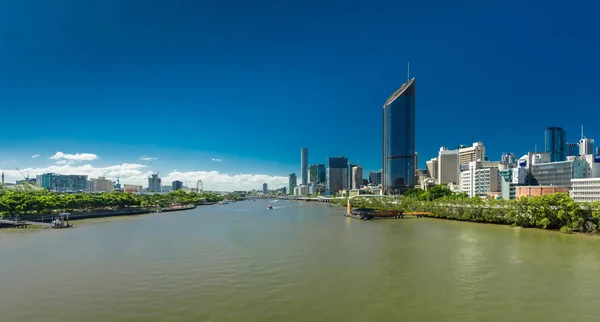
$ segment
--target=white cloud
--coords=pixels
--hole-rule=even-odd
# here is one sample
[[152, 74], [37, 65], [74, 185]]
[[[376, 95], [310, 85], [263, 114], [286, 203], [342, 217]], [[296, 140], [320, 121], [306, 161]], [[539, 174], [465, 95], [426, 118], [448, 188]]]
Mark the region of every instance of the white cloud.
[[31, 156], [33, 157], [31, 158], [37, 158], [41, 155], [39, 154], [35, 154]]
[[[172, 181], [179, 180], [187, 184], [191, 187], [195, 187], [198, 180], [202, 180], [205, 190], [220, 191], [249, 190], [256, 189], [261, 191], [263, 183], [267, 183], [270, 189], [278, 188], [287, 186], [289, 178], [280, 176], [273, 176], [261, 174], [237, 174], [233, 175], [222, 173], [215, 171], [199, 171], [181, 172], [174, 170], [167, 174], [161, 175], [162, 185], [171, 185]], [[79, 165], [69, 164], [69, 160], [61, 160], [58, 162], [67, 161], [67, 164], [56, 164], [42, 168], [31, 168], [21, 169], [22, 173], [27, 173], [32, 177], [43, 173], [52, 172], [60, 174], [67, 174], [88, 175], [88, 178], [95, 178], [101, 176], [114, 180], [120, 175], [120, 182], [123, 184], [136, 184], [147, 187], [148, 183], [148, 178], [153, 172], [146, 165], [125, 163], [120, 165], [115, 165], [104, 167], [95, 167], [90, 164]], [[17, 170], [4, 170], [5, 176], [5, 182], [14, 182], [23, 178]]]
[[51, 156], [50, 159], [56, 160], [67, 159], [65, 160], [84, 161], [92, 161], [98, 159], [98, 157], [96, 154], [88, 153], [84, 153], [66, 154], [60, 151], [55, 153], [55, 155]]
[[212, 161], [217, 162], [221, 162], [224, 160], [220, 158], [212, 158]]
[[172, 181], [179, 180], [190, 185], [194, 188], [198, 180], [202, 180], [205, 190], [225, 191], [244, 190], [250, 190], [254, 189], [261, 190], [263, 183], [268, 183], [269, 189], [280, 188], [288, 185], [288, 178], [280, 176], [273, 176], [261, 174], [239, 174], [233, 175], [217, 172], [219, 171], [199, 171], [181, 172], [173, 171], [162, 178], [163, 183], [171, 183]]
[[72, 160], [59, 160], [61, 161], [58, 161], [54, 164], [60, 165], [73, 164], [76, 162]]
[[150, 157], [145, 155], [143, 156], [139, 159], [146, 161], [156, 160], [158, 158], [152, 157]]

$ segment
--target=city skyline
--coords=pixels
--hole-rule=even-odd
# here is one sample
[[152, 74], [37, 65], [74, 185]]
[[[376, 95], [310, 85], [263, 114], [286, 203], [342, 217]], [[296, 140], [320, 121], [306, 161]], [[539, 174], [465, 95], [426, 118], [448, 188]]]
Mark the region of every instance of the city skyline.
[[[310, 147], [310, 163], [326, 163], [329, 156], [344, 155], [367, 172], [381, 170], [381, 102], [406, 79], [406, 62], [410, 61], [412, 73], [418, 75], [420, 88], [416, 140], [420, 169], [443, 146], [453, 147], [478, 141], [485, 142], [489, 159], [498, 160], [504, 151], [521, 155], [544, 147], [543, 128], [560, 125], [567, 133], [567, 143], [577, 143], [581, 125], [585, 125], [587, 137], [600, 138], [600, 129], [590, 121], [599, 118], [600, 97], [594, 94], [600, 83], [594, 76], [600, 69], [594, 33], [586, 21], [594, 21], [592, 9], [575, 5], [543, 4], [542, 8], [516, 3], [500, 6], [489, 3], [456, 5], [435, 11], [413, 3], [362, 4], [365, 7], [324, 5], [323, 10], [339, 12], [335, 19], [327, 19], [308, 5], [292, 10], [260, 4], [242, 4], [232, 10], [219, 3], [167, 3], [149, 7], [142, 1], [109, 1], [93, 4], [48, 3], [33, 7], [17, 1], [2, 9], [8, 15], [0, 21], [0, 31], [12, 36], [4, 44], [0, 56], [4, 136], [0, 137], [0, 168], [5, 171], [7, 183], [22, 179], [15, 167], [35, 175], [47, 172], [116, 178], [116, 167], [123, 165], [122, 182], [144, 184], [151, 173], [160, 170], [164, 180], [204, 180], [218, 189], [258, 188], [266, 180], [272, 187], [285, 186], [289, 172], [298, 172], [297, 148]], [[327, 123], [326, 132], [308, 131], [301, 136], [283, 135], [292, 123], [323, 119], [325, 115], [337, 115], [335, 120]], [[359, 139], [341, 137], [358, 118], [361, 122]], [[493, 122], [507, 113], [517, 113], [519, 117], [510, 118], [509, 131]], [[395, 23], [385, 17], [399, 10], [411, 18]], [[551, 113], [568, 105], [583, 113]], [[49, 158], [59, 151], [80, 159]], [[389, 40], [401, 32], [404, 41], [390, 44]], [[510, 96], [500, 90], [510, 83]], [[143, 7], [147, 15], [133, 14]], [[555, 14], [565, 19], [548, 20]], [[574, 82], [566, 82], [565, 71]], [[466, 122], [473, 119], [490, 121]]]

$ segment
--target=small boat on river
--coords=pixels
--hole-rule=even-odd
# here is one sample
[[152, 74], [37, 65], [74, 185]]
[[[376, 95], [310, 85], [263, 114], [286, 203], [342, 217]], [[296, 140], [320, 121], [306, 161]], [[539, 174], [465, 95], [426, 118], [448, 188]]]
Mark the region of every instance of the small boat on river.
[[266, 208], [271, 210], [274, 208], [272, 207], [274, 206], [270, 205]]

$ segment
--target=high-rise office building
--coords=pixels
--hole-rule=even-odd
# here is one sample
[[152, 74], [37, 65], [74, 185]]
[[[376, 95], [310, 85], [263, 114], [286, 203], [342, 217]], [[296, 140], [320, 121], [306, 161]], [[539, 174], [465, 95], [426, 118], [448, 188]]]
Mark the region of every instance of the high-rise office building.
[[339, 191], [347, 188], [348, 163], [348, 159], [342, 156], [338, 157], [329, 157], [328, 159], [326, 172], [327, 182], [327, 193], [333, 194]]
[[351, 164], [349, 161], [348, 164], [346, 175], [346, 189], [352, 189], [352, 171], [353, 167], [358, 166], [354, 164]]
[[326, 181], [326, 169], [324, 164], [314, 164], [309, 166], [309, 182], [320, 184], [321, 183], [325, 183]]
[[363, 168], [359, 166], [354, 166], [351, 171], [352, 175], [352, 189], [359, 189], [363, 182]]
[[174, 191], [182, 189], [183, 185], [183, 182], [178, 180], [172, 182], [172, 190]]
[[415, 152], [414, 157], [414, 168], [417, 169], [419, 168], [419, 161], [418, 154], [419, 153]]
[[294, 189], [297, 185], [297, 177], [295, 173], [291, 173], [289, 176], [288, 188], [288, 192], [291, 194], [295, 193], [294, 192]]
[[376, 185], [377, 179], [377, 172], [375, 171], [371, 171], [373, 172], [369, 172], [369, 184], [373, 184]]
[[589, 138], [585, 137], [584, 133], [584, 129], [582, 125], [581, 130], [581, 138], [579, 142], [579, 145], [580, 149], [579, 154], [583, 156], [585, 155], [594, 154], [594, 140]]
[[550, 153], [550, 162], [555, 162], [566, 161], [566, 132], [560, 127], [549, 127], [545, 132], [545, 152]]
[[267, 195], [268, 190], [268, 186], [267, 183], [263, 183], [262, 189], [263, 195]]
[[308, 148], [301, 148], [301, 184], [303, 185], [307, 185], [308, 183]]
[[439, 152], [437, 160], [438, 169], [437, 172], [437, 183], [440, 184], [447, 183], [451, 183], [458, 184], [459, 180], [459, 150], [449, 150], [445, 147], [442, 147]]
[[384, 193], [401, 193], [414, 186], [415, 162], [415, 101], [416, 91], [415, 78], [412, 78], [391, 95], [383, 106], [383, 166], [382, 181]]
[[600, 147], [597, 147], [596, 149], [596, 153], [594, 154], [599, 155], [600, 155]]
[[154, 174], [153, 174], [149, 177], [148, 178], [148, 191], [153, 192], [161, 192], [161, 178], [158, 177], [158, 173]]
[[594, 152], [594, 140], [589, 138], [583, 138], [580, 140], [579, 145], [580, 149], [579, 153], [580, 155], [584, 155], [593, 154]]
[[426, 161], [426, 167], [429, 177], [437, 181], [438, 177], [438, 160], [437, 158], [433, 158], [428, 161]]
[[477, 161], [485, 161], [485, 147], [482, 142], [474, 142], [471, 147], [464, 146], [460, 146], [458, 150], [459, 156], [459, 164], [469, 166], [470, 162]]

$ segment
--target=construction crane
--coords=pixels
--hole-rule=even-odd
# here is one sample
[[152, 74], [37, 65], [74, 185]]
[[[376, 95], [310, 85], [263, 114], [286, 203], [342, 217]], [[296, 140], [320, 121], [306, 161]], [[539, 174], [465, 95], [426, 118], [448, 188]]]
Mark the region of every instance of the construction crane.
[[16, 166], [16, 170], [22, 175], [25, 180], [25, 181], [29, 183], [30, 179], [29, 180], [29, 175], [25, 176], [21, 170], [17, 167]]
[[120, 175], [121, 171], [120, 168], [118, 171], [116, 183], [114, 186], [115, 189], [121, 189], [120, 179]]

